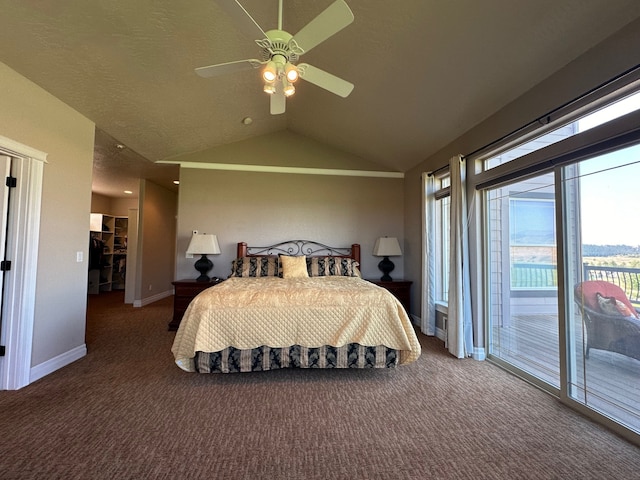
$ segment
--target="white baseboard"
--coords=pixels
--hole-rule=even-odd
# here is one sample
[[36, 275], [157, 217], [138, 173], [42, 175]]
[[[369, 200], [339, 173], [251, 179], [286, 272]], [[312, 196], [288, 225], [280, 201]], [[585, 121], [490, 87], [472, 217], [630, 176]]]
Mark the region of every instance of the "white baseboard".
[[75, 361], [87, 355], [87, 351], [86, 344], [82, 344], [82, 345], [35, 366], [30, 368], [30, 384], [61, 368], [66, 366]]
[[472, 358], [475, 360], [482, 361], [486, 360], [486, 352], [484, 347], [474, 347], [474, 350], [472, 354]]
[[167, 297], [173, 295], [173, 290], [174, 289], [159, 293], [155, 295], [138, 300], [134, 300], [133, 307], [142, 307]]

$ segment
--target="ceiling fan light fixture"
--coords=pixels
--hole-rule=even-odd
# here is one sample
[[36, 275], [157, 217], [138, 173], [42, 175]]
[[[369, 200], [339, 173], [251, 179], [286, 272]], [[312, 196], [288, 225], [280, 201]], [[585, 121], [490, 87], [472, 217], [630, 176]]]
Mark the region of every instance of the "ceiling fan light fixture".
[[265, 81], [270, 83], [275, 81], [278, 75], [276, 63], [272, 60], [267, 63], [267, 64], [264, 69], [262, 74], [263, 78]]
[[295, 92], [295, 88], [293, 84], [289, 82], [285, 82], [283, 90], [284, 95], [287, 97], [288, 97], [292, 96]]
[[299, 77], [298, 70], [296, 66], [290, 63], [287, 63], [285, 67], [285, 71], [286, 75], [288, 81], [292, 83], [296, 81]]
[[263, 90], [270, 95], [270, 114], [277, 115], [285, 112], [285, 98], [295, 94], [294, 82], [300, 78], [343, 98], [349, 95], [354, 88], [353, 84], [311, 65], [298, 63], [299, 57], [334, 35], [354, 21], [354, 16], [345, 0], [331, 0], [332, 3], [294, 35], [282, 29], [282, 11], [283, 0], [279, 0], [277, 29], [269, 30], [265, 32], [255, 20], [237, 0], [217, 0], [221, 7], [239, 23], [238, 27], [255, 40], [261, 51], [261, 60], [253, 59], [240, 60], [196, 68], [196, 75], [207, 78], [242, 70], [259, 69], [264, 83]]

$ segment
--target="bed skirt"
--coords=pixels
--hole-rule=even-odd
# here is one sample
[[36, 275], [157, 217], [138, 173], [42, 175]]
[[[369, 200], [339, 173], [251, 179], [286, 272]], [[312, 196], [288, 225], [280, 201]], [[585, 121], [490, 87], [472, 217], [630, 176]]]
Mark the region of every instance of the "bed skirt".
[[323, 346], [315, 348], [303, 347], [299, 345], [282, 348], [273, 348], [265, 346], [244, 350], [229, 347], [217, 352], [196, 352], [195, 361], [195, 370], [200, 373], [227, 373], [261, 371], [285, 368], [393, 368], [397, 366], [399, 358], [398, 351], [384, 346], [363, 346], [356, 343], [352, 343], [341, 347]]

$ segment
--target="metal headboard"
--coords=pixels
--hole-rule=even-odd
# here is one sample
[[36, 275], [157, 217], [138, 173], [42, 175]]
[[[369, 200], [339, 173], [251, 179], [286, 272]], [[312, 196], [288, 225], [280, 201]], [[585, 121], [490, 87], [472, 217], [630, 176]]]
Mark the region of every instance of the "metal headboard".
[[291, 240], [269, 246], [261, 247], [250, 247], [244, 242], [238, 243], [238, 256], [248, 256], [271, 255], [285, 254], [286, 255], [327, 256], [348, 257], [360, 262], [360, 244], [352, 244], [351, 247], [332, 247], [317, 242], [306, 240]]

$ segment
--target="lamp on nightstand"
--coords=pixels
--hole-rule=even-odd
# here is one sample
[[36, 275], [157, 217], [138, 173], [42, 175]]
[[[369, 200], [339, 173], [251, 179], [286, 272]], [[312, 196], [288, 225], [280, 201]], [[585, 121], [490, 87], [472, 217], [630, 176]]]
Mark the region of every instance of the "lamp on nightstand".
[[208, 234], [194, 234], [192, 237], [186, 253], [194, 255], [203, 255], [194, 264], [196, 270], [201, 274], [196, 280], [200, 282], [209, 282], [210, 278], [207, 274], [213, 267], [212, 261], [207, 258], [207, 254], [221, 254], [216, 235]]
[[372, 255], [384, 257], [378, 265], [379, 268], [383, 274], [380, 281], [393, 281], [389, 274], [394, 268], [394, 263], [387, 257], [392, 256], [401, 256], [402, 254], [397, 238], [393, 237], [381, 237], [376, 240]]

